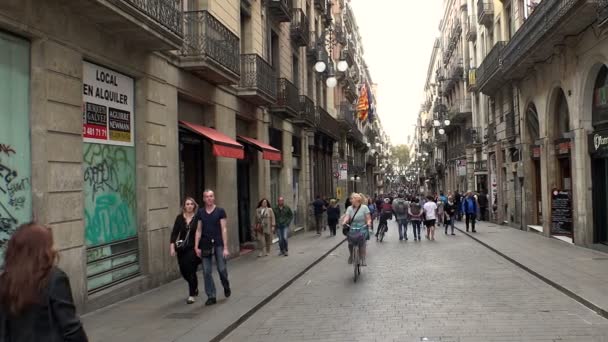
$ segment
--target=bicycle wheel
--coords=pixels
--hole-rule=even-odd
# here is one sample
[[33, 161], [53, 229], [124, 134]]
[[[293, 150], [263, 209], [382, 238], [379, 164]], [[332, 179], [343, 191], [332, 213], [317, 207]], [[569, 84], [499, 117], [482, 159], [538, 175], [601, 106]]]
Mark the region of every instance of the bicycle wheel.
[[353, 249], [352, 253], [353, 257], [354, 280], [354, 282], [357, 282], [358, 277], [359, 273], [359, 255], [358, 246], [354, 245], [353, 244]]
[[386, 231], [386, 225], [382, 225], [381, 230], [379, 230], [379, 241], [382, 242]]

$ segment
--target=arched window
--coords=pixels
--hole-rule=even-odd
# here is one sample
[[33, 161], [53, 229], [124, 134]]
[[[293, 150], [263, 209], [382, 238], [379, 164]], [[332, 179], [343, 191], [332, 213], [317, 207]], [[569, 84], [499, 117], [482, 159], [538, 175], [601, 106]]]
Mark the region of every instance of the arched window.
[[554, 125], [555, 130], [554, 131], [555, 137], [557, 138], [561, 137], [563, 133], [570, 131], [569, 120], [569, 113], [567, 101], [563, 91], [560, 88], [556, 104], [556, 107]]
[[540, 138], [540, 131], [538, 115], [535, 105], [532, 102], [528, 107], [526, 113], [526, 118], [528, 134], [528, 137], [531, 143], [533, 143]]
[[594, 92], [593, 104], [592, 117], [592, 123], [594, 127], [603, 126], [608, 126], [608, 68], [604, 65], [600, 70], [595, 83]]

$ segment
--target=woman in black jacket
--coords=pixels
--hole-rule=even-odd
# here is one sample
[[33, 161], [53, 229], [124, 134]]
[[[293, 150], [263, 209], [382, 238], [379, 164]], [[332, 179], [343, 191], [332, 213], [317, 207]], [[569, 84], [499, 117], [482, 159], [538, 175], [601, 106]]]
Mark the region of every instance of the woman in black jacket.
[[331, 199], [329, 206], [327, 209], [327, 218], [328, 224], [330, 228], [330, 236], [336, 236], [336, 227], [338, 223], [340, 215], [340, 209], [335, 199]]
[[195, 235], [197, 227], [197, 221], [195, 215], [198, 210], [198, 206], [193, 198], [187, 197], [182, 208], [182, 213], [177, 215], [170, 238], [170, 252], [171, 256], [177, 256], [180, 272], [188, 284], [189, 290], [189, 296], [187, 299], [187, 305], [196, 302], [194, 297], [198, 296], [198, 281], [196, 273], [200, 260], [195, 253], [194, 249], [195, 243]]
[[68, 277], [61, 269], [56, 266], [57, 253], [53, 248], [53, 239], [51, 229], [34, 223], [21, 225], [12, 236], [8, 243], [5, 256], [4, 270], [0, 277], [0, 341], [21, 342], [60, 341], [86, 342], [88, 339], [76, 311]]

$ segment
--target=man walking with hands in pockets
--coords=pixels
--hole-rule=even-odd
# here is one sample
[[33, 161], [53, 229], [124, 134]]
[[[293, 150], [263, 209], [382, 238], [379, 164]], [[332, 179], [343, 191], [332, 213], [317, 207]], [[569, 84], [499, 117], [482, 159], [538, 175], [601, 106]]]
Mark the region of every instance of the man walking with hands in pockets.
[[226, 258], [230, 255], [228, 247], [227, 218], [225, 210], [216, 206], [214, 192], [210, 190], [204, 190], [203, 195], [204, 207], [200, 208], [196, 216], [197, 223], [197, 227], [195, 239], [195, 252], [202, 260], [205, 291], [208, 299], [204, 305], [211, 305], [216, 304], [216, 290], [212, 274], [212, 259], [214, 254], [216, 260], [217, 268], [226, 298], [230, 297], [231, 293], [226, 265]]

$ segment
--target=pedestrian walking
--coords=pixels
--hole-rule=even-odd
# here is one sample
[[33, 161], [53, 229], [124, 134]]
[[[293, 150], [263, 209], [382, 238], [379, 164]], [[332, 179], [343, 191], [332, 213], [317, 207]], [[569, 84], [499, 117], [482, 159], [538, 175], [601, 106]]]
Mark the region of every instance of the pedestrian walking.
[[470, 225], [472, 227], [472, 232], [475, 233], [476, 231], [475, 226], [477, 211], [479, 206], [474, 196], [472, 191], [468, 191], [465, 197], [462, 202], [462, 211], [465, 215], [466, 221], [466, 230], [468, 233]]
[[421, 207], [419, 203], [419, 198], [413, 197], [408, 211], [409, 219], [412, 224], [413, 231], [414, 237], [414, 241], [421, 241], [421, 227], [423, 212]]
[[448, 196], [448, 201], [446, 205], [445, 206], [445, 214], [446, 218], [445, 225], [445, 233], [447, 236], [448, 232], [448, 226], [450, 226], [451, 230], [451, 235], [455, 235], [454, 231], [455, 227], [455, 223], [457, 212], [457, 207], [454, 201], [453, 196]]
[[456, 206], [457, 214], [456, 212], [458, 221], [461, 221], [462, 219], [461, 203], [462, 197], [458, 190], [456, 190], [454, 194], [454, 202]]
[[399, 235], [399, 240], [401, 241], [405, 239], [407, 242], [408, 238], [407, 236], [408, 216], [408, 212], [410, 203], [403, 198], [403, 195], [400, 194], [398, 198], [393, 201], [392, 207], [398, 225]]
[[279, 255], [288, 256], [288, 243], [289, 227], [293, 219], [293, 212], [289, 206], [285, 205], [283, 197], [279, 197], [278, 201], [278, 205], [275, 207], [274, 211], [276, 222], [276, 230], [279, 241], [279, 247], [280, 251]]
[[323, 228], [323, 215], [326, 209], [325, 202], [322, 200], [320, 195], [317, 195], [315, 199], [312, 204], [315, 218], [316, 231], [317, 235], [321, 235], [321, 232]]
[[[438, 227], [442, 227], [440, 226], [444, 225], [445, 219], [445, 203], [440, 199], [436, 202], [437, 206], [437, 215], [436, 226]], [[447, 199], [446, 197], [446, 201], [447, 203]]]
[[480, 221], [486, 221], [487, 219], [487, 215], [489, 202], [487, 194], [485, 190], [482, 190], [480, 194], [478, 195], [478, 199], [480, 215]]
[[228, 247], [229, 244], [227, 226], [227, 216], [224, 209], [216, 206], [215, 201], [215, 196], [212, 190], [206, 189], [203, 194], [204, 207], [199, 209], [197, 213], [197, 226], [195, 242], [195, 250], [198, 257], [202, 259], [205, 291], [208, 298], [204, 305], [212, 305], [216, 304], [216, 290], [214, 281], [212, 275], [212, 259], [214, 255], [219, 276], [224, 290], [224, 294], [226, 298], [230, 297], [231, 291], [228, 276], [226, 258], [230, 255]]
[[276, 225], [276, 221], [274, 211], [270, 208], [268, 200], [264, 198], [259, 202], [256, 210], [255, 227], [254, 227], [256, 235], [258, 251], [259, 251], [258, 257], [269, 256], [272, 244], [272, 237], [275, 231]]
[[[372, 218], [372, 222], [375, 217], [377, 210], [375, 202], [372, 198], [368, 198], [367, 205], [370, 211], [370, 215]], [[373, 231], [373, 227], [371, 227], [372, 232]]]
[[53, 235], [50, 228], [34, 223], [29, 223], [20, 226], [13, 234], [7, 244], [3, 271], [0, 276], [0, 341], [22, 342], [47, 341], [63, 341], [84, 342], [88, 340], [82, 324], [76, 312], [68, 276], [57, 265], [58, 252], [53, 249]]
[[194, 297], [198, 296], [198, 281], [196, 272], [200, 260], [196, 254], [194, 248], [197, 222], [195, 216], [198, 210], [198, 206], [193, 198], [187, 197], [184, 201], [182, 208], [182, 212], [176, 217], [170, 238], [170, 254], [172, 257], [177, 255], [177, 259], [180, 272], [182, 276], [187, 282], [189, 290], [189, 295], [186, 301], [187, 305], [196, 302]]
[[329, 206], [327, 209], [327, 216], [328, 224], [330, 228], [330, 236], [336, 236], [336, 227], [338, 223], [340, 216], [340, 209], [335, 199], [332, 199], [329, 204]]
[[435, 240], [434, 235], [435, 237], [435, 228], [437, 217], [437, 204], [433, 200], [433, 196], [428, 196], [428, 201], [424, 204], [423, 208], [425, 220], [425, 225], [427, 229], [426, 238], [433, 241]]

